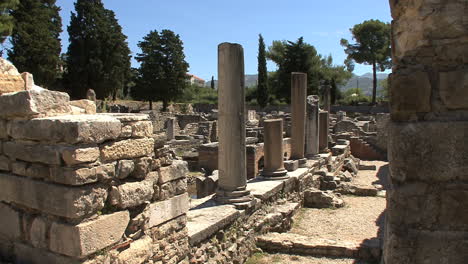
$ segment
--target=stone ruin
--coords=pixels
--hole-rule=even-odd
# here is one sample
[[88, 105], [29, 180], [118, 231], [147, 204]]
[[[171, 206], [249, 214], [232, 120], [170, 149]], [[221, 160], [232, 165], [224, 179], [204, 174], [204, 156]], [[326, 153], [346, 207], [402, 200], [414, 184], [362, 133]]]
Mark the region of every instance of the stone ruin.
[[[460, 0], [436, 1], [418, 0], [410, 3], [391, 0], [393, 23], [393, 70], [390, 93], [390, 114], [356, 115], [350, 112], [332, 112], [327, 92], [322, 110], [317, 96], [307, 96], [304, 90], [307, 75], [293, 72], [291, 90], [293, 104], [290, 112], [244, 112], [243, 87], [243, 53], [242, 46], [224, 43], [219, 46], [220, 108], [207, 114], [166, 114], [158, 113], [136, 114], [98, 114], [93, 100], [70, 101], [68, 94], [43, 89], [35, 85], [31, 74], [21, 74], [9, 63], [1, 59], [0, 91], [0, 261], [23, 263], [241, 263], [260, 248], [279, 250], [279, 243], [260, 236], [272, 232], [285, 232], [291, 228], [292, 217], [301, 207], [326, 208], [343, 206], [341, 194], [370, 195], [385, 194], [378, 185], [365, 190], [352, 182], [360, 169], [368, 169], [359, 159], [385, 159], [387, 148], [392, 187], [387, 193], [385, 239], [371, 247], [345, 248], [347, 255], [385, 263], [465, 263], [468, 258], [466, 209], [467, 191], [466, 187], [468, 96], [466, 86], [466, 2]], [[205, 169], [196, 190], [204, 194], [192, 199], [189, 194], [189, 169]], [[288, 245], [289, 253], [317, 249], [308, 245]]]

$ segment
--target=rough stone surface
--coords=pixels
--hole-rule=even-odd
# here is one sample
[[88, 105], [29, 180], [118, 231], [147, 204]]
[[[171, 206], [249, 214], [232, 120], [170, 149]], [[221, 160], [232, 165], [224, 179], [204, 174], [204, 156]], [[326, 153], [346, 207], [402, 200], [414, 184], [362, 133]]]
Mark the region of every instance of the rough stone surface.
[[468, 109], [468, 70], [464, 69], [464, 70], [453, 71], [449, 72], [440, 72], [439, 75], [440, 85], [439, 83], [440, 90], [440, 94], [443, 102], [448, 109]]
[[323, 208], [336, 207], [336, 208], [345, 206], [344, 205], [344, 201], [332, 193], [334, 192], [328, 191], [323, 191], [317, 190], [311, 189], [313, 190], [306, 190], [304, 193], [304, 206], [310, 208]]
[[37, 264], [35, 263], [62, 264], [69, 264], [77, 261], [74, 259], [61, 255], [52, 253], [48, 251], [45, 251], [42, 249], [35, 248], [29, 245], [24, 244], [20, 243], [15, 243], [14, 248], [15, 263], [32, 263]]
[[70, 101], [70, 105], [74, 106], [75, 107], [80, 108], [82, 114], [96, 114], [96, 105], [94, 101], [84, 99], [82, 100], [78, 100]]
[[50, 249], [55, 252], [65, 255], [75, 257], [83, 257], [96, 252], [119, 241], [122, 237], [130, 219], [128, 210], [108, 215], [101, 215], [98, 219], [80, 224], [75, 226], [71, 225], [57, 223], [53, 223], [50, 230]]
[[36, 162], [53, 165], [61, 165], [61, 148], [58, 146], [49, 145], [37, 144], [30, 142], [5, 142], [3, 145], [3, 149], [4, 153], [12, 159], [21, 160], [31, 162]]
[[15, 239], [19, 239], [21, 235], [21, 223], [20, 214], [9, 206], [5, 204], [0, 202], [0, 227], [1, 225], [0, 232], [0, 236], [7, 237], [5, 238], [13, 240]]
[[107, 195], [107, 190], [99, 186], [90, 186], [75, 188], [69, 188], [53, 184], [32, 180], [26, 178], [14, 176], [6, 174], [0, 174], [0, 185], [4, 189], [0, 194], [0, 201], [13, 202], [19, 204], [51, 214], [71, 218], [77, 218], [91, 214], [103, 208]]
[[5, 171], [10, 171], [11, 167], [11, 163], [9, 158], [5, 156], [1, 155], [0, 156], [0, 170]]
[[109, 194], [110, 203], [122, 209], [136, 206], [142, 204], [146, 201], [150, 201], [152, 199], [154, 191], [153, 184], [153, 180], [147, 180], [140, 182], [134, 182], [126, 183], [122, 185], [112, 188]]
[[130, 175], [133, 171], [135, 167], [134, 161], [132, 160], [120, 160], [118, 163], [116, 171], [116, 177], [119, 179], [124, 179]]
[[179, 195], [165, 201], [157, 202], [151, 204], [149, 210], [149, 218], [148, 223], [149, 227], [155, 226], [184, 214], [188, 212], [189, 206], [188, 196], [185, 192], [185, 194]]
[[163, 184], [167, 182], [179, 179], [185, 177], [188, 172], [187, 162], [183, 161], [175, 160], [172, 165], [165, 167], [161, 167], [159, 170], [159, 184]]
[[137, 179], [144, 179], [151, 170], [152, 169], [153, 159], [149, 157], [143, 157], [134, 160], [134, 169], [130, 176]]
[[15, 66], [9, 61], [3, 58], [0, 58], [0, 74], [12, 75], [16, 75], [19, 76], [20, 74]]
[[45, 179], [49, 178], [50, 174], [50, 168], [47, 166], [39, 164], [33, 164], [25, 162], [18, 161], [11, 163], [11, 171], [15, 174], [28, 177], [40, 179]]
[[[418, 72], [411, 72], [406, 75], [400, 74], [391, 78], [392, 88], [390, 92], [390, 97], [392, 117], [400, 117], [405, 118], [406, 115], [422, 112], [427, 112], [431, 111], [430, 99], [431, 95], [431, 84], [429, 78], [429, 74], [425, 72], [420, 71]], [[411, 90], [407, 88], [411, 86]]]
[[100, 143], [108, 140], [117, 139], [121, 132], [121, 123], [116, 119], [109, 116], [101, 115], [80, 115], [78, 116], [65, 116], [41, 118], [37, 118], [27, 121], [11, 121], [9, 128], [9, 135], [16, 139], [22, 139], [35, 140], [45, 142], [61, 142], [74, 144], [79, 143]]
[[42, 115], [43, 116], [47, 116], [69, 114], [72, 112], [69, 103], [69, 95], [65, 93], [47, 90], [48, 89], [35, 88], [27, 91], [22, 91], [14, 93], [3, 94], [0, 98], [0, 118], [5, 118], [20, 117], [29, 118]]
[[96, 182], [100, 180], [109, 180], [115, 176], [115, 163], [108, 163], [110, 164], [105, 164], [94, 167], [71, 168], [63, 167], [54, 167], [50, 169], [50, 176], [48, 180], [59, 183], [63, 184], [72, 185], [82, 185]]
[[92, 162], [96, 161], [99, 157], [100, 155], [99, 148], [97, 147], [86, 147], [82, 148], [78, 147], [74, 147], [72, 148], [65, 148], [62, 152], [62, 157], [66, 164], [69, 165], [74, 165], [83, 163]]
[[21, 75], [15, 75], [1, 74], [0, 72], [0, 95], [6, 93], [16, 92], [25, 90], [25, 83]]
[[101, 158], [104, 160], [112, 160], [129, 159], [136, 158], [144, 156], [149, 156], [154, 150], [154, 139], [150, 138], [143, 138], [141, 139], [132, 139], [124, 140], [107, 144], [101, 147]]

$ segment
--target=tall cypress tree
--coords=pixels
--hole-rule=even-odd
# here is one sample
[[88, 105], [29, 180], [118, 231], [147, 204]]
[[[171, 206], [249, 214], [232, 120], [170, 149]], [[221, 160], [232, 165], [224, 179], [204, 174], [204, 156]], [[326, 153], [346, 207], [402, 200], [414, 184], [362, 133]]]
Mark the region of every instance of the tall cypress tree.
[[13, 25], [13, 19], [11, 15], [10, 16], [11, 11], [15, 9], [17, 6], [19, 2], [19, 0], [3, 0], [1, 1], [0, 2], [0, 44], [4, 42], [8, 36], [12, 33]]
[[257, 97], [257, 101], [262, 108], [266, 106], [268, 102], [269, 98], [268, 89], [268, 81], [266, 60], [266, 56], [265, 45], [264, 40], [261, 34], [259, 34], [259, 39], [258, 62], [258, 74]]
[[14, 29], [11, 37], [12, 49], [8, 51], [8, 59], [17, 67], [20, 72], [29, 72], [33, 74], [36, 83], [47, 88], [52, 88], [60, 74], [59, 70], [60, 60], [61, 45], [59, 36], [62, 31], [62, 25], [61, 18], [59, 14], [60, 8], [55, 4], [56, 0], [21, 0], [17, 9], [12, 12], [14, 20]]
[[210, 88], [214, 90], [215, 89], [214, 76], [212, 76], [210, 86], [212, 87]]
[[84, 98], [88, 89], [94, 89], [98, 99], [103, 99], [110, 96], [115, 99], [119, 91], [122, 91], [127, 84], [130, 77], [130, 51], [126, 41], [127, 37], [122, 33], [122, 29], [117, 20], [113, 11], [105, 9], [101, 0], [78, 0], [75, 4], [75, 13], [72, 12], [70, 25], [68, 26], [68, 30], [70, 43], [67, 54], [67, 71], [65, 76], [66, 84], [71, 90], [72, 97], [77, 98]]

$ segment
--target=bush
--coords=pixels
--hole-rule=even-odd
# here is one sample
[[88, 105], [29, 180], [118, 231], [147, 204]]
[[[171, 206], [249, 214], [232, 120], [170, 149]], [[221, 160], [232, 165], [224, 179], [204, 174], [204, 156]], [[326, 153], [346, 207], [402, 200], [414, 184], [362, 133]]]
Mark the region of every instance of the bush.
[[218, 99], [217, 90], [214, 90], [209, 87], [203, 87], [195, 85], [189, 85], [184, 91], [182, 96], [177, 100], [178, 102], [191, 103], [215, 104], [217, 103]]
[[364, 95], [361, 89], [359, 88], [351, 88], [349, 89], [343, 93], [343, 98], [338, 101], [340, 105], [357, 105], [360, 103], [370, 103], [371, 101], [371, 97], [369, 96]]

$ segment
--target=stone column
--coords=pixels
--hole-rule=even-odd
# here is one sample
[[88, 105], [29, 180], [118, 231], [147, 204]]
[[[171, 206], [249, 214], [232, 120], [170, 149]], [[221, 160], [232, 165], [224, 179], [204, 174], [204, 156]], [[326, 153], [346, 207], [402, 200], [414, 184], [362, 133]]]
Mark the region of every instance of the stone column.
[[328, 144], [329, 126], [328, 121], [329, 123], [329, 113], [326, 111], [320, 111], [319, 114], [319, 152], [323, 153], [324, 152], [328, 152]]
[[323, 84], [324, 94], [324, 111], [326, 111], [330, 113], [331, 105], [331, 86], [327, 84], [325, 84], [324, 86]]
[[249, 193], [246, 189], [247, 174], [246, 163], [246, 138], [245, 113], [244, 60], [243, 49], [240, 44], [223, 43], [218, 46], [218, 100], [219, 116], [218, 120], [219, 130], [219, 156], [218, 160], [219, 180], [217, 194], [217, 201], [224, 203], [236, 203], [247, 202], [251, 200]]
[[283, 150], [283, 119], [271, 119], [264, 121], [264, 167], [261, 175], [265, 178], [278, 179], [284, 179], [287, 173], [284, 167]]
[[437, 263], [463, 264], [468, 262], [468, 72], [468, 25], [468, 2], [459, 0], [405, 1], [390, 0], [393, 20], [392, 25], [393, 42], [392, 47], [393, 72], [390, 79], [390, 99], [391, 121], [389, 125], [389, 150], [391, 190], [387, 191], [387, 206], [383, 257], [386, 264]]
[[168, 141], [175, 139], [175, 124], [176, 126], [175, 118], [168, 118], [166, 121], [166, 130], [167, 140], [170, 140]]
[[299, 160], [300, 167], [304, 167], [306, 163], [305, 154], [304, 156], [305, 148], [305, 130], [306, 108], [307, 84], [307, 74], [305, 73], [293, 72], [291, 75], [291, 114], [292, 118], [291, 137], [291, 159], [295, 160]]
[[316, 157], [319, 153], [319, 97], [316, 95], [312, 95], [307, 97], [307, 108], [306, 131], [306, 157], [311, 158]]

